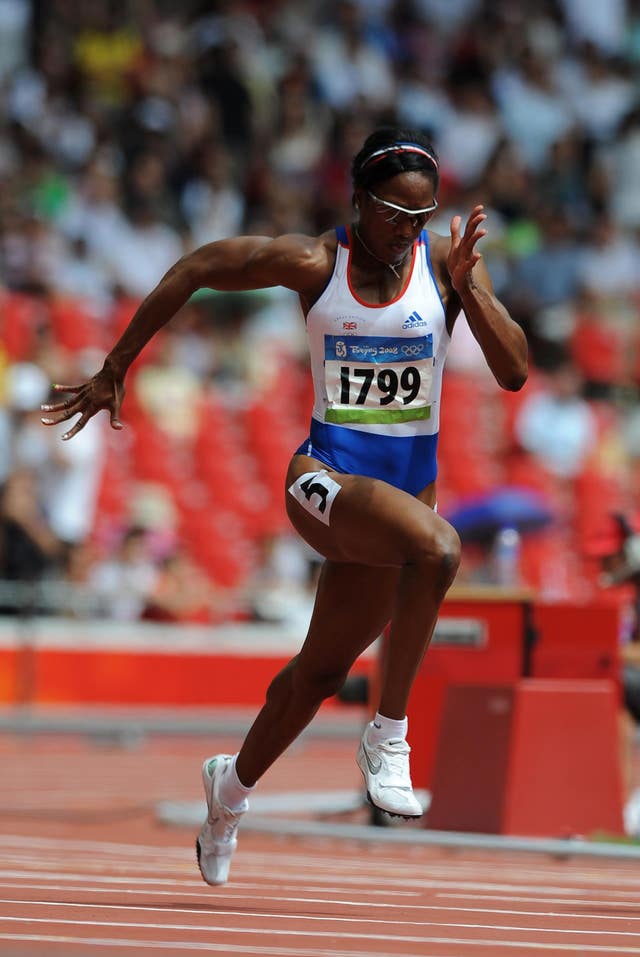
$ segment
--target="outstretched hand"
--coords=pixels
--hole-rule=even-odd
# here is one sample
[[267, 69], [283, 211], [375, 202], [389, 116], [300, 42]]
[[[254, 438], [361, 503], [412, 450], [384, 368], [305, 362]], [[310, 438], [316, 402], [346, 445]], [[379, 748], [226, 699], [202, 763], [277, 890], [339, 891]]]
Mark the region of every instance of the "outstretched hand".
[[70, 385], [54, 384], [53, 389], [60, 393], [70, 393], [70, 397], [60, 402], [42, 404], [40, 408], [47, 416], [41, 418], [42, 423], [49, 426], [58, 424], [70, 419], [79, 413], [80, 417], [71, 429], [62, 435], [62, 440], [68, 440], [81, 431], [89, 420], [100, 410], [105, 409], [109, 410], [111, 427], [115, 429], [123, 429], [123, 424], [120, 419], [120, 409], [125, 393], [124, 382], [105, 367], [82, 385]]
[[472, 269], [481, 258], [481, 254], [475, 248], [478, 241], [487, 234], [487, 230], [479, 227], [486, 218], [483, 205], [477, 205], [473, 209], [466, 223], [464, 233], [460, 235], [461, 218], [458, 214], [452, 218], [450, 226], [451, 238], [451, 244], [447, 260], [448, 269], [453, 287], [457, 290], [470, 280]]

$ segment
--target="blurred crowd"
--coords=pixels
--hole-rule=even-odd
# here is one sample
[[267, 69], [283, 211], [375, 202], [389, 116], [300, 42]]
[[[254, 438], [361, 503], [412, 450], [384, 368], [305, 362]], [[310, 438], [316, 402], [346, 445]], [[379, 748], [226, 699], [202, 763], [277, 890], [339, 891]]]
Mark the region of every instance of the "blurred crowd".
[[[352, 219], [350, 164], [367, 133], [382, 122], [400, 122], [429, 132], [441, 160], [440, 211], [429, 227], [447, 234], [451, 216], [484, 202], [489, 233], [481, 246], [499, 296], [528, 334], [532, 369], [528, 386], [515, 397], [498, 391], [463, 321], [456, 324], [443, 399], [439, 506], [445, 515], [469, 501], [479, 505], [501, 488], [530, 491], [547, 518], [523, 525], [517, 580], [555, 598], [589, 598], [597, 584], [586, 546], [600, 519], [613, 509], [630, 514], [639, 507], [640, 268], [640, 2], [628, 0], [335, 0], [0, 0], [0, 580], [63, 584], [49, 593], [28, 591], [30, 604], [78, 614], [75, 594], [91, 595], [91, 612], [128, 619], [218, 621], [237, 616], [280, 619], [306, 613], [318, 558], [290, 537], [283, 509], [282, 484], [287, 456], [304, 439], [310, 404], [303, 325], [295, 297], [280, 288], [236, 296], [201, 290], [137, 361], [128, 380], [124, 433], [112, 433], [100, 416], [68, 444], [40, 425], [38, 409], [53, 382], [74, 383], [93, 373], [142, 298], [180, 256], [204, 243], [238, 233], [317, 232]], [[461, 578], [471, 581], [491, 580], [491, 539], [485, 527], [469, 534]], [[1, 608], [12, 610], [11, 587], [2, 592]]]

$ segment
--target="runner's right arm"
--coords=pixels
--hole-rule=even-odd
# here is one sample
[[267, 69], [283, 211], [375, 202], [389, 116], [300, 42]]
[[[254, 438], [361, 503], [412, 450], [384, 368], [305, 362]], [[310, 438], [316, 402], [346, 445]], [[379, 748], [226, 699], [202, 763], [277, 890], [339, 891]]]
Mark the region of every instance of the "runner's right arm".
[[70, 430], [63, 435], [64, 440], [71, 438], [101, 409], [109, 409], [112, 428], [121, 429], [120, 408], [125, 394], [124, 379], [128, 368], [149, 341], [179, 310], [199, 288], [210, 288], [222, 291], [242, 291], [281, 285], [296, 291], [302, 296], [312, 296], [327, 280], [331, 266], [331, 247], [326, 237], [312, 238], [300, 235], [286, 235], [273, 239], [266, 237], [239, 237], [222, 240], [203, 246], [178, 261], [165, 275], [138, 308], [122, 335], [106, 357], [102, 369], [87, 382], [80, 385], [54, 385], [55, 392], [70, 393], [72, 397], [60, 402], [44, 404], [40, 408], [47, 414], [41, 421], [46, 425], [54, 425], [80, 414], [80, 418]]

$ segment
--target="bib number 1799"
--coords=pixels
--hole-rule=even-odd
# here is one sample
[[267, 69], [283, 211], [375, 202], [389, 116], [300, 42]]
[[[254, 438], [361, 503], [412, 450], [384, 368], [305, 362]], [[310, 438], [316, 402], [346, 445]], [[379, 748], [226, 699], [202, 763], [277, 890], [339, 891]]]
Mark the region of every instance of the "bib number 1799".
[[[396, 398], [405, 405], [411, 403], [419, 394], [421, 383], [420, 371], [414, 366], [404, 366], [399, 377], [393, 368], [384, 368], [377, 371], [371, 367], [365, 368], [351, 368], [347, 366], [342, 366], [340, 372], [340, 404], [345, 405], [365, 405], [371, 387], [374, 382], [380, 394], [378, 400], [382, 406], [392, 403]], [[362, 380], [360, 383], [351, 380]]]

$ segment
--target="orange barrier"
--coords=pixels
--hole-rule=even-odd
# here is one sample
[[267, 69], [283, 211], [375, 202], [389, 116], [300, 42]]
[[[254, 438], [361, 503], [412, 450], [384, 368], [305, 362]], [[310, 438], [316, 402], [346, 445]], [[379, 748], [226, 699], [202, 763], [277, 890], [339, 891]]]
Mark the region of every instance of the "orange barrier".
[[618, 758], [617, 735], [618, 699], [615, 681], [531, 679], [508, 685], [452, 685], [447, 689], [433, 775], [432, 800], [425, 820], [428, 828], [516, 835], [565, 837], [602, 831], [623, 834], [623, 788]]

